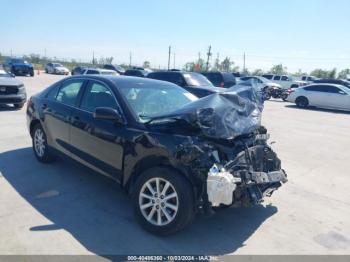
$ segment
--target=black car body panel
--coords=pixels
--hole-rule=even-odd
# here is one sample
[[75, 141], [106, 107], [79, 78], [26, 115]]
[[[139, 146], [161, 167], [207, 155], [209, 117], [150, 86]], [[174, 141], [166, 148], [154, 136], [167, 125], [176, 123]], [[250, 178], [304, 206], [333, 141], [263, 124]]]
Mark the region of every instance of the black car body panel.
[[140, 69], [129, 69], [127, 70], [123, 73], [126, 76], [143, 77], [146, 77], [148, 73], [147, 71]]
[[234, 75], [232, 73], [224, 72], [201, 72], [201, 74], [208, 78], [208, 79], [214, 86], [224, 88], [229, 88], [235, 85], [236, 84], [236, 80]]
[[[224, 91], [213, 86], [205, 77], [200, 74], [191, 72], [177, 71], [161, 71], [157, 72], [153, 72], [147, 75], [148, 78], [160, 80], [170, 82], [175, 84], [185, 89], [189, 92], [201, 98], [212, 94]], [[199, 78], [203, 78], [201, 83], [195, 84], [189, 82], [185, 76], [189, 74]]]
[[3, 68], [7, 71], [15, 75], [22, 76], [29, 75], [33, 76], [34, 74], [34, 68], [32, 64], [28, 63], [22, 59], [12, 58], [8, 59], [7, 59], [3, 65]]
[[103, 67], [104, 69], [113, 70], [117, 72], [118, 74], [122, 75], [126, 72], [125, 71], [121, 66], [110, 64], [105, 64]]
[[[143, 171], [153, 167], [166, 166], [178, 171], [190, 181], [195, 193], [196, 204], [209, 206], [208, 193], [206, 186], [209, 171], [215, 164], [221, 171], [225, 168], [240, 180], [239, 190], [235, 192], [235, 203], [252, 204], [261, 202], [263, 197], [270, 194], [286, 181], [285, 174], [281, 170], [280, 161], [266, 142], [266, 129], [260, 126], [262, 106], [252, 89], [243, 89], [238, 93], [215, 94], [198, 100], [170, 114], [152, 117], [149, 121], [141, 123], [135, 118], [130, 106], [121, 92], [121, 88], [126, 85], [165, 85], [163, 81], [132, 77], [90, 76], [77, 76], [64, 79], [31, 98], [27, 111], [27, 121], [31, 136], [34, 125], [40, 123], [44, 130], [50, 147], [121, 183], [122, 187], [131, 192], [136, 179]], [[117, 111], [122, 115], [122, 124], [107, 120], [95, 119], [93, 113], [81, 108], [82, 98], [92, 83], [99, 83], [109, 88], [117, 102]], [[60, 88], [71, 83], [82, 83], [75, 104], [65, 105], [56, 101]], [[261, 176], [267, 177], [265, 182], [261, 182]], [[170, 88], [178, 86], [167, 83]]]

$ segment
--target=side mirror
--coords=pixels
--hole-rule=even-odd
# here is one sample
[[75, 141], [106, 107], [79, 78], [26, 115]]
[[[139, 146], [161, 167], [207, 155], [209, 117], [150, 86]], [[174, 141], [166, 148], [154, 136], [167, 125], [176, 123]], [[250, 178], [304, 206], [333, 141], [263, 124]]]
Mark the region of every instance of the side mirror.
[[116, 123], [120, 124], [124, 124], [124, 121], [120, 113], [116, 110], [112, 108], [106, 107], [100, 107], [96, 108], [93, 114], [93, 117], [96, 119], [110, 120]]
[[338, 93], [342, 95], [346, 95], [348, 94], [343, 91], [339, 91]]

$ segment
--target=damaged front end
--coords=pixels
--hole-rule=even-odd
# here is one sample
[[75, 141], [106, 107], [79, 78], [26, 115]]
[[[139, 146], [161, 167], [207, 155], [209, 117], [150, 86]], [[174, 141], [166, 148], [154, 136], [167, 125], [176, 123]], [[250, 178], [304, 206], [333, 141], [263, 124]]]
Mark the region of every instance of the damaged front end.
[[209, 205], [215, 207], [223, 205], [230, 206], [249, 206], [261, 203], [264, 197], [271, 196], [273, 192], [279, 188], [282, 184], [287, 182], [287, 176], [285, 172], [281, 167], [281, 162], [275, 153], [267, 143], [268, 134], [257, 134], [255, 138], [255, 143], [249, 147], [245, 144], [242, 151], [238, 153], [234, 159], [226, 162], [219, 161], [214, 163], [209, 170], [206, 181], [205, 196]]
[[282, 184], [287, 182], [287, 175], [281, 167], [281, 162], [268, 143], [269, 136], [266, 129], [261, 124], [261, 114], [263, 107], [261, 100], [252, 88], [240, 87], [237, 91], [213, 95], [194, 103], [171, 116], [176, 119], [180, 118], [199, 130], [197, 138], [186, 144], [179, 145], [175, 153], [175, 158], [183, 164], [190, 167], [191, 172], [197, 180], [201, 181], [199, 188], [199, 205], [206, 209], [223, 206], [249, 206], [261, 203], [266, 196], [271, 196]]

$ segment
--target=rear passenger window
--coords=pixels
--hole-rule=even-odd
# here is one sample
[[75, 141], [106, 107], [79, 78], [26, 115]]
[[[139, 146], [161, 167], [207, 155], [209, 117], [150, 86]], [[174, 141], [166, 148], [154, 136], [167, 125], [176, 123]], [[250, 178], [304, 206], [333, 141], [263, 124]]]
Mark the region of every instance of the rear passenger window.
[[279, 81], [281, 78], [281, 76], [276, 76], [272, 79], [275, 80]]
[[74, 106], [76, 102], [76, 99], [80, 90], [81, 86], [82, 88], [83, 81], [81, 80], [79, 81], [70, 81], [67, 83], [63, 84], [58, 93], [56, 99], [57, 101], [70, 106]]
[[326, 86], [324, 87], [325, 91], [325, 92], [332, 93], [339, 93], [341, 90], [339, 88], [332, 86]]

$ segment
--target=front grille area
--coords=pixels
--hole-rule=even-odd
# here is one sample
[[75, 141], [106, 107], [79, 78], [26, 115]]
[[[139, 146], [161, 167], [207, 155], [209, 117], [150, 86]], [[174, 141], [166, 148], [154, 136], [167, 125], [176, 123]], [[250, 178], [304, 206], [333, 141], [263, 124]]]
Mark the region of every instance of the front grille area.
[[0, 85], [0, 95], [4, 95], [17, 94], [18, 90], [18, 87], [16, 86], [6, 86]]

